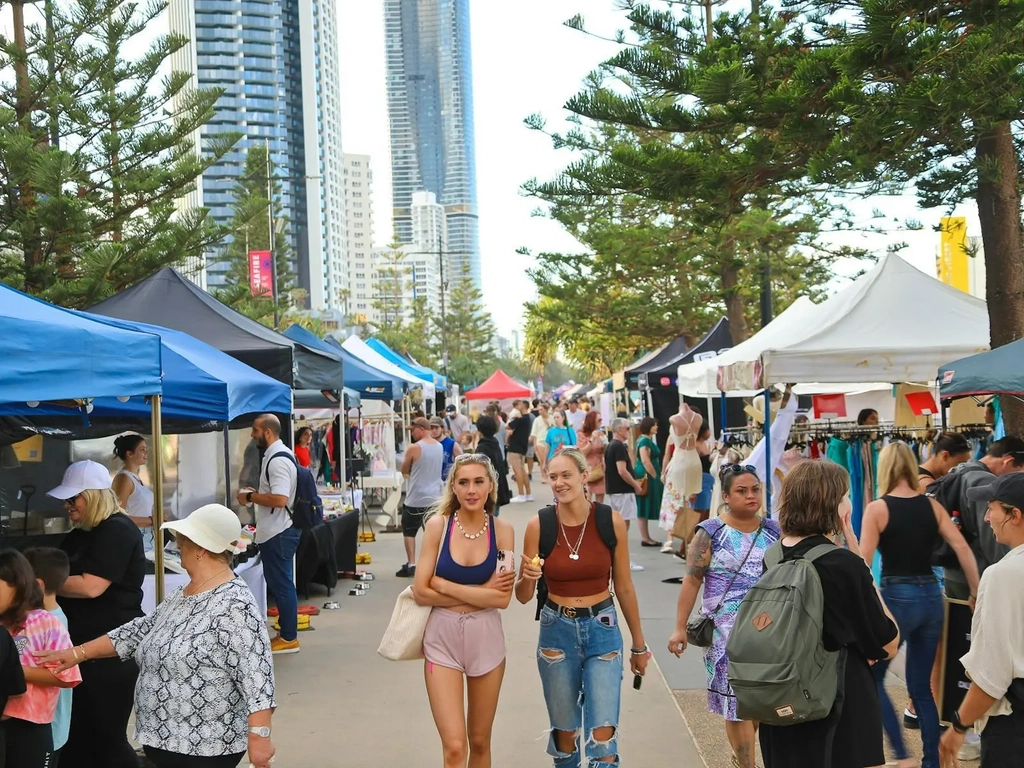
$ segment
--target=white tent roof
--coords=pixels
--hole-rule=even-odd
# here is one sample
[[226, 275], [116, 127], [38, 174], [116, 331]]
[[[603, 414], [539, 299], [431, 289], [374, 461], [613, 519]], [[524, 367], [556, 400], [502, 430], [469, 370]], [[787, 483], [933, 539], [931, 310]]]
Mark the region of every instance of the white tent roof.
[[425, 398], [432, 399], [435, 395], [435, 389], [434, 385], [419, 378], [402, 369], [378, 353], [357, 336], [353, 334], [342, 343], [342, 347], [351, 354], [372, 367], [407, 383], [407, 390], [422, 387]]
[[986, 304], [925, 274], [894, 254], [888, 254], [869, 272], [813, 310], [801, 331], [786, 338], [773, 338], [760, 355], [759, 366], [742, 366], [729, 361], [720, 370], [722, 382], [730, 389], [750, 389], [788, 382], [933, 382], [941, 364], [986, 350], [989, 346], [989, 325]]
[[693, 397], [717, 396], [720, 392], [717, 375], [720, 367], [742, 362], [755, 363], [765, 349], [782, 343], [803, 332], [808, 325], [807, 318], [818, 308], [809, 298], [802, 296], [756, 334], [732, 348], [715, 357], [679, 366], [677, 372], [679, 393]]

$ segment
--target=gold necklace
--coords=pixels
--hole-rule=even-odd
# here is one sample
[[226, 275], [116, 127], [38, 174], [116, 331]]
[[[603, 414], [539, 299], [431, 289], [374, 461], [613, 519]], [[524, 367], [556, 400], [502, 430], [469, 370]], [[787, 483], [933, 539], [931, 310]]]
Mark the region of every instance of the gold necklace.
[[[216, 573], [197, 586], [190, 592], [188, 591], [192, 584], [187, 585], [183, 593], [187, 596], [193, 596], [199, 592], [201, 588], [218, 576], [223, 575], [224, 571]], [[226, 571], [231, 572], [230, 568], [226, 569]]]

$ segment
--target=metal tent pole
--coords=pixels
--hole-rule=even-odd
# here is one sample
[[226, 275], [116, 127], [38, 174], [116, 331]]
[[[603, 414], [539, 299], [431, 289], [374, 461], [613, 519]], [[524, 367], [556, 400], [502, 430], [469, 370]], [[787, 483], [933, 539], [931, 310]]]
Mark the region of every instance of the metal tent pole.
[[163, 464], [162, 427], [161, 395], [152, 395], [151, 403], [152, 441], [154, 449], [154, 471], [153, 484], [154, 502], [153, 517], [154, 539], [154, 567], [155, 571], [156, 599], [157, 604], [161, 603], [164, 598], [164, 555], [163, 536], [161, 528], [164, 521]]

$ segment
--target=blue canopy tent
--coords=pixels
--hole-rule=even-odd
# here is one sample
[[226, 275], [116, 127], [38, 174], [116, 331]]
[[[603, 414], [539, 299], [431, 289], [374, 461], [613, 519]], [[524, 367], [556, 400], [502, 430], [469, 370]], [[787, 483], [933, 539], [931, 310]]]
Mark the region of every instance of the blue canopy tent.
[[433, 384], [439, 389], [443, 389], [446, 385], [446, 380], [443, 376], [428, 368], [412, 362], [394, 351], [378, 339], [370, 337], [365, 343], [379, 354], [405, 371], [416, 377]]
[[340, 354], [345, 366], [345, 385], [359, 393], [362, 399], [371, 400], [379, 400], [398, 401], [402, 399], [405, 389], [404, 382], [365, 363], [341, 347], [340, 343], [331, 336], [321, 342], [334, 352]]
[[[217, 349], [182, 332], [141, 323], [102, 319], [119, 330], [144, 332], [158, 336], [162, 346], [163, 376], [163, 419], [166, 430], [179, 433], [217, 430], [241, 417], [265, 412], [288, 413], [291, 407], [291, 390], [287, 385], [261, 373]], [[92, 400], [93, 408], [89, 415], [90, 426], [79, 432], [78, 437], [99, 436], [139, 427], [138, 421], [148, 420], [150, 407], [143, 397], [130, 397], [126, 400], [113, 397], [99, 397]], [[33, 420], [43, 417], [50, 424], [54, 417], [68, 417], [68, 408], [52, 403], [42, 403], [30, 412]], [[0, 404], [0, 415], [26, 414], [24, 410]], [[88, 313], [73, 313], [91, 319]]]
[[20, 413], [33, 413], [26, 403], [48, 401], [161, 394], [161, 343], [157, 335], [118, 327], [105, 320], [85, 316], [47, 303], [0, 283], [0, 403], [19, 404]]

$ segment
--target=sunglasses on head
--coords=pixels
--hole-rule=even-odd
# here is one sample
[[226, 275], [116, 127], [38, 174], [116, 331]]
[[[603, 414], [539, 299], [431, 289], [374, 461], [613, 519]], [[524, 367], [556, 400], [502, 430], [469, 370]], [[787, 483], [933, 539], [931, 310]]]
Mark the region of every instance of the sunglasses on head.
[[748, 465], [733, 464], [731, 465], [726, 465], [721, 468], [719, 473], [720, 479], [730, 473], [737, 475], [746, 474], [752, 474], [757, 478], [757, 469], [752, 465]]
[[479, 453], [464, 453], [455, 457], [453, 461], [456, 464], [469, 462], [476, 463], [485, 463], [489, 465], [491, 463], [489, 458], [485, 454]]

